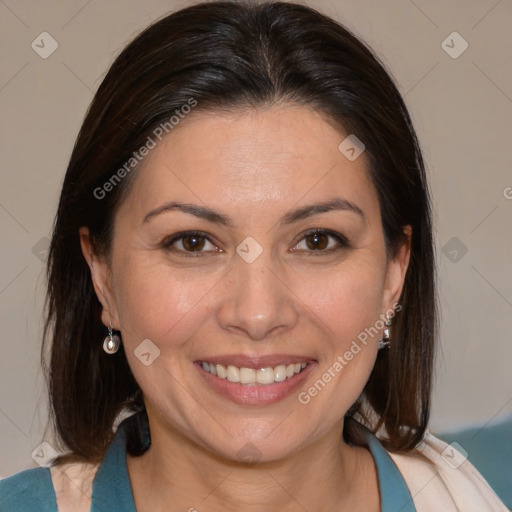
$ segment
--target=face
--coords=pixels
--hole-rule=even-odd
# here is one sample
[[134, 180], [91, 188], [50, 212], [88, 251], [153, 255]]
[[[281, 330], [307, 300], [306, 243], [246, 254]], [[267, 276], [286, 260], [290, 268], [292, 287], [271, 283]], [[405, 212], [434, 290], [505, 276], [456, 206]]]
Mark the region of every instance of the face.
[[[337, 148], [346, 136], [309, 108], [284, 104], [266, 110], [246, 110], [231, 114], [197, 113], [189, 116], [150, 152], [116, 215], [110, 263], [95, 255], [84, 227], [81, 231], [83, 252], [90, 266], [96, 291], [104, 307], [103, 322], [120, 330], [130, 367], [145, 396], [152, 431], [171, 433], [228, 459], [240, 459], [246, 450], [254, 450], [261, 461], [277, 460], [310, 445], [340, 425], [346, 412], [359, 396], [373, 368], [382, 331], [382, 316], [398, 301], [408, 261], [408, 246], [404, 246], [395, 259], [387, 259], [376, 190], [366, 174], [364, 153], [351, 162]], [[331, 202], [331, 208], [313, 207]]]

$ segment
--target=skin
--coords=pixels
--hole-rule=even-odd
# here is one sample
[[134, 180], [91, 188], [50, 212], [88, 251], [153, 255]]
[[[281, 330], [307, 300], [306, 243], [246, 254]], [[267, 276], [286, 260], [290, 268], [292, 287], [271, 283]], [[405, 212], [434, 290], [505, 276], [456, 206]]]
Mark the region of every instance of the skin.
[[[377, 192], [365, 172], [365, 154], [350, 162], [337, 148], [346, 135], [308, 107], [284, 104], [272, 108], [191, 114], [150, 152], [116, 215], [110, 259], [95, 253], [85, 226], [80, 231], [83, 252], [90, 268], [96, 292], [103, 306], [103, 322], [121, 331], [130, 367], [144, 393], [153, 446], [142, 457], [127, 456], [127, 465], [138, 511], [179, 510], [269, 511], [314, 510], [380, 510], [376, 469], [369, 450], [347, 444], [342, 437], [344, 415], [363, 390], [376, 360], [378, 336], [372, 339], [306, 406], [298, 402], [297, 393], [308, 389], [350, 346], [351, 342], [399, 300], [409, 259], [409, 243], [404, 244], [393, 260], [386, 256]], [[291, 354], [309, 357], [316, 365], [301, 388], [277, 403], [266, 405], [239, 405], [211, 390], [192, 362], [226, 354]], [[206, 206], [233, 218], [234, 227], [219, 225], [176, 210], [159, 214], [144, 222], [145, 215], [170, 200]], [[276, 221], [296, 207], [327, 201], [336, 195], [360, 207], [365, 217], [349, 210], [331, 210], [282, 226]], [[166, 249], [161, 242], [186, 229], [204, 231], [210, 238], [201, 245], [202, 257], [187, 256], [183, 238]], [[340, 248], [320, 256], [311, 237], [304, 238], [305, 230], [320, 228], [344, 235], [350, 242], [346, 248], [330, 236], [320, 237], [320, 249]], [[262, 246], [263, 253], [250, 265], [235, 252], [238, 245], [250, 235]], [[160, 355], [149, 367], [141, 363], [133, 351], [147, 338], [160, 349]], [[237, 452], [250, 442], [259, 449], [259, 463], [249, 466], [239, 462]]]

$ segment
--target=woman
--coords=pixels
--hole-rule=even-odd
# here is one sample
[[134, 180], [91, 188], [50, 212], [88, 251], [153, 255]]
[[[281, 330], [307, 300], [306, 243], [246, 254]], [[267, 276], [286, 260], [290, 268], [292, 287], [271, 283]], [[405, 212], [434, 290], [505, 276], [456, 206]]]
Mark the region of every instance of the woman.
[[50, 468], [27, 470], [0, 483], [0, 510], [146, 511], [169, 510], [324, 511], [507, 510], [475, 469], [428, 431], [436, 319], [433, 251], [429, 196], [423, 160], [409, 114], [391, 78], [370, 50], [341, 25], [307, 7], [279, 2], [260, 4], [209, 2], [181, 10], [150, 26], [119, 55], [97, 92], [78, 137], [64, 182], [49, 255], [47, 341], [52, 342], [48, 372], [53, 418], [63, 454]]

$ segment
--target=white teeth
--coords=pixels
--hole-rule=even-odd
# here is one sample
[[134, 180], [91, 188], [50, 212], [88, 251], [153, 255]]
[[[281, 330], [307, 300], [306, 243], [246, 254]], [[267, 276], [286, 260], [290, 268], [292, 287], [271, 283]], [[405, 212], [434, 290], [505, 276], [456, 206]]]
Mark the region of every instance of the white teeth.
[[271, 367], [267, 367], [265, 368], [259, 369], [256, 374], [256, 380], [258, 384], [270, 384], [274, 382], [274, 371]]
[[243, 367], [241, 368], [240, 369], [240, 382], [243, 384], [252, 384], [256, 382], [256, 372], [255, 370], [250, 368]]
[[239, 369], [236, 367], [231, 365], [227, 367], [227, 374], [226, 376], [228, 381], [232, 382], [237, 383], [235, 382], [240, 382]]
[[280, 365], [274, 368], [274, 379], [276, 382], [280, 382], [285, 380], [287, 376], [286, 371], [286, 366], [284, 365]]
[[231, 382], [249, 385], [253, 384], [268, 385], [277, 382], [281, 382], [301, 372], [307, 365], [307, 363], [298, 363], [286, 365], [282, 364], [275, 367], [266, 367], [256, 370], [252, 368], [242, 367], [238, 367], [231, 365], [225, 366], [221, 364], [217, 364], [202, 362], [202, 366], [204, 370], [222, 379], [226, 379]]
[[217, 376], [221, 378], [221, 379], [225, 379], [227, 375], [227, 371], [225, 367], [223, 365], [217, 364], [216, 366]]

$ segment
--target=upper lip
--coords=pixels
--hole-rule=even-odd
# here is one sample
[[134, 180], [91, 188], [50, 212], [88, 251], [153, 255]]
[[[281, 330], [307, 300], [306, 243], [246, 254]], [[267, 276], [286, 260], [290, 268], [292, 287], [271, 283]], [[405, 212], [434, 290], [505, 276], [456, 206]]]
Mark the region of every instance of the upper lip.
[[274, 367], [280, 365], [286, 365], [300, 363], [307, 363], [315, 360], [309, 357], [285, 354], [277, 354], [258, 356], [250, 356], [239, 354], [230, 354], [232, 355], [210, 356], [206, 356], [203, 358], [197, 360], [197, 362], [205, 362], [214, 364], [229, 365], [239, 367], [243, 367], [257, 369], [268, 367]]

